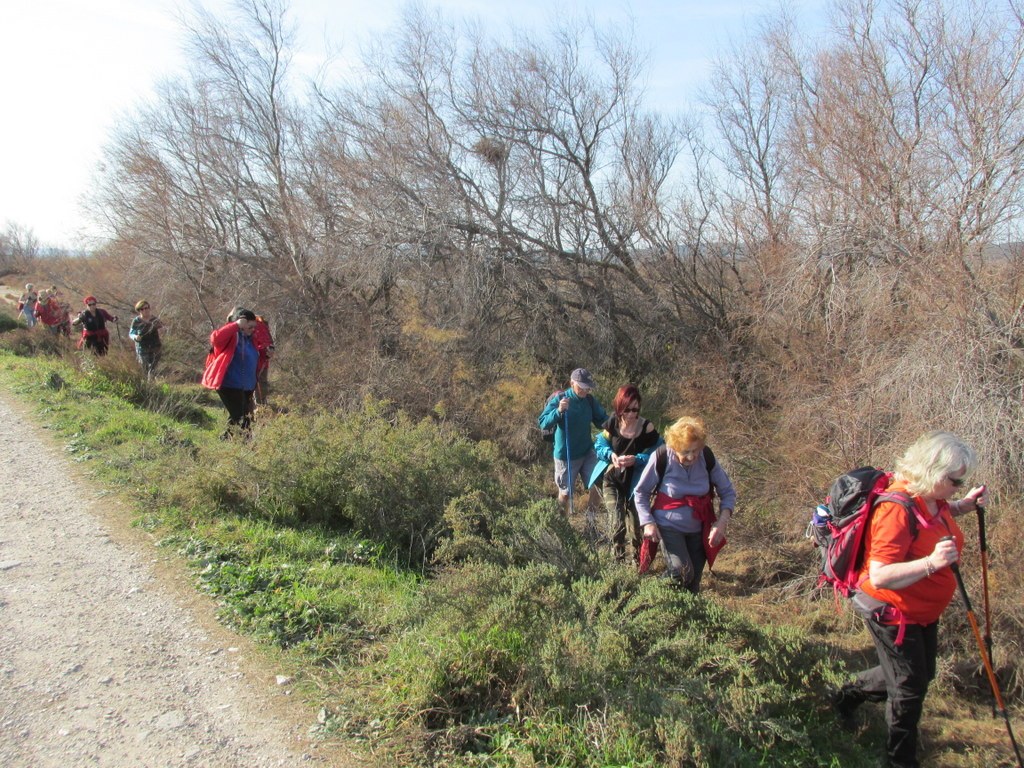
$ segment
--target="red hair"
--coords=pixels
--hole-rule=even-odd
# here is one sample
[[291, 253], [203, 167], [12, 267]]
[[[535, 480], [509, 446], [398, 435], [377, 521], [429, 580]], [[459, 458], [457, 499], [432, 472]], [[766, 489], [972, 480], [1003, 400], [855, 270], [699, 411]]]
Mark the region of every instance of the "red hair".
[[641, 405], [641, 396], [639, 390], [635, 385], [627, 384], [619, 388], [615, 397], [612, 403], [612, 407], [615, 413], [616, 417], [621, 417], [626, 408], [634, 404], [639, 408]]

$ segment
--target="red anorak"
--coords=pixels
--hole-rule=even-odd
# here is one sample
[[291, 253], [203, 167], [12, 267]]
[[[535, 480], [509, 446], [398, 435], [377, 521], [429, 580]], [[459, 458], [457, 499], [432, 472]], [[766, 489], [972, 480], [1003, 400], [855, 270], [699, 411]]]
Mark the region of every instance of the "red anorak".
[[238, 342], [238, 336], [241, 332], [236, 322], [230, 322], [210, 334], [210, 352], [206, 360], [202, 381], [202, 385], [210, 389], [220, 389], [229, 366], [233, 358]]

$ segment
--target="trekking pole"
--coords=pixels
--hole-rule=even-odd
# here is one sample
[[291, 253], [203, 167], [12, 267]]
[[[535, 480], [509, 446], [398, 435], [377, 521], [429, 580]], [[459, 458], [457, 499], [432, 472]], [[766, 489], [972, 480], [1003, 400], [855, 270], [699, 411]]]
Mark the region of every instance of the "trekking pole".
[[[990, 661], [994, 666], [991, 630], [990, 602], [989, 595], [987, 553], [987, 541], [985, 525], [985, 508], [976, 502], [976, 508], [978, 524], [979, 545], [982, 575], [983, 595], [983, 606], [985, 621], [985, 633], [984, 638]], [[993, 706], [993, 716], [995, 716], [995, 710]]]
[[[985, 621], [985, 632], [984, 639], [990, 662], [994, 668], [990, 607], [989, 590], [988, 582], [987, 541], [985, 525], [985, 508], [976, 502], [976, 508], [978, 523], [979, 546], [981, 561], [983, 592], [983, 606]], [[997, 713], [996, 702], [993, 700], [992, 716], [995, 717]]]
[[569, 424], [568, 409], [564, 414], [564, 431], [567, 471], [566, 475], [567, 479], [568, 499], [567, 516], [571, 518], [573, 510], [573, 478], [571, 468], [571, 459], [569, 441]]
[[[960, 594], [965, 606], [967, 616], [977, 643], [982, 660], [995, 700], [995, 704], [1003, 718], [1017, 761], [1018, 768], [1024, 768], [1024, 761], [1014, 735], [1006, 706], [1003, 701], [998, 683], [970, 601], [964, 583], [958, 564], [954, 562], [949, 566], [955, 576]], [[951, 540], [951, 537], [945, 537], [944, 540]]]

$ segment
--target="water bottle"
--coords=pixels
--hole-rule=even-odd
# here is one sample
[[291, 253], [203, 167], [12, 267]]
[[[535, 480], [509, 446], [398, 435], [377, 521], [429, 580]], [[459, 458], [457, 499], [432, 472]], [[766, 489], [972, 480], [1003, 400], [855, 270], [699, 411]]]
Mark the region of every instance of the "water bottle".
[[824, 527], [831, 519], [831, 514], [829, 508], [823, 504], [819, 504], [815, 509], [812, 518], [812, 524], [819, 527]]

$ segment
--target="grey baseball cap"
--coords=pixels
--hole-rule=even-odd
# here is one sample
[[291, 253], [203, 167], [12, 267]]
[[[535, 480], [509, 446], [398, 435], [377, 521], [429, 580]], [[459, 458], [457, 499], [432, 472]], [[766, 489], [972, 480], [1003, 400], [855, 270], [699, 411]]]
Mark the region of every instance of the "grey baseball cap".
[[596, 387], [594, 380], [590, 372], [584, 368], [576, 368], [571, 375], [570, 380], [588, 389], [595, 389]]

